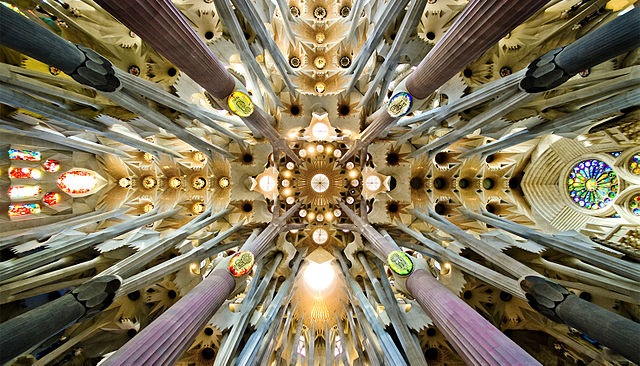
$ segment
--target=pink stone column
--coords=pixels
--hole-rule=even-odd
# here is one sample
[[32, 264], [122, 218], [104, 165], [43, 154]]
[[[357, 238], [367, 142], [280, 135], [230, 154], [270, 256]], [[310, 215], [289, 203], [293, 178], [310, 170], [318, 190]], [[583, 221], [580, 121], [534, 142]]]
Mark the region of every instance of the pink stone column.
[[439, 282], [427, 271], [418, 269], [407, 278], [407, 289], [418, 302], [462, 358], [468, 365], [494, 365], [498, 366], [511, 365], [540, 365], [540, 363], [526, 352]]
[[[235, 79], [201, 39], [181, 12], [173, 4], [170, 0], [97, 0], [96, 2], [153, 47], [158, 52], [174, 64], [217, 99], [227, 98], [235, 89]], [[266, 113], [255, 105], [254, 112], [248, 117], [242, 118], [246, 125], [255, 132], [263, 134], [276, 150], [283, 152], [297, 163], [301, 163], [298, 157], [291, 150], [282, 136], [269, 122]]]
[[132, 366], [130, 365], [142, 366], [173, 365], [176, 361], [191, 345], [198, 333], [206, 324], [229, 296], [235, 287], [235, 280], [227, 269], [216, 269], [211, 274], [121, 348], [104, 362], [105, 366], [121, 365]]
[[484, 1], [480, 0], [471, 0], [443, 37], [425, 57], [414, 72], [409, 76], [406, 83], [407, 91], [416, 98], [421, 99], [425, 98], [465, 67], [517, 26], [531, 16], [545, 5], [549, 0], [523, 0], [519, 1], [505, 0]]
[[153, 47], [158, 52], [174, 64], [215, 97], [219, 99], [225, 98], [234, 90], [235, 80], [198, 35], [179, 10], [168, 0], [96, 0], [97, 3]]

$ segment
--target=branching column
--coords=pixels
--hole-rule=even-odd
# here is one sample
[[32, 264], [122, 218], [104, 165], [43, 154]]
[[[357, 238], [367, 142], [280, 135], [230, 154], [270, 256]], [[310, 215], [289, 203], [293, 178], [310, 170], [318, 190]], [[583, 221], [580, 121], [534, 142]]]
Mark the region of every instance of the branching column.
[[407, 279], [407, 289], [418, 302], [462, 358], [470, 365], [538, 365], [539, 363], [516, 344], [438, 281], [427, 271], [420, 269], [413, 272]]
[[92, 317], [110, 305], [121, 282], [120, 278], [116, 276], [102, 276], [93, 279], [78, 287], [70, 293], [37, 308], [6, 321], [0, 324], [0, 364], [4, 364], [10, 360], [58, 333], [79, 320], [83, 320]]
[[[464, 360], [469, 364], [496, 365], [538, 365], [539, 363], [499, 330], [438, 281], [429, 273], [423, 269], [417, 269], [406, 276], [406, 289], [417, 301], [438, 327]], [[369, 242], [374, 245], [372, 250], [377, 256], [385, 259], [394, 251], [399, 249], [396, 243], [385, 237], [353, 212], [346, 205], [342, 204], [342, 209], [350, 218]]]
[[[151, 366], [173, 364], [189, 347], [199, 332], [236, 288], [236, 280], [244, 281], [241, 277], [245, 276], [253, 264], [253, 259], [249, 265], [247, 261], [241, 266], [242, 272], [236, 273], [231, 261], [229, 268], [218, 267], [205, 279], [131, 340], [105, 361], [104, 365], [146, 365]], [[273, 241], [285, 226], [286, 219], [297, 210], [299, 205], [295, 205], [284, 214], [274, 219], [255, 239], [247, 241], [232, 259], [249, 253], [251, 257], [260, 259], [269, 248]]]
[[599, 342], [611, 348], [635, 363], [640, 364], [640, 324], [582, 299], [567, 290], [561, 286], [545, 279], [533, 276], [527, 276], [520, 284], [525, 291], [531, 306], [542, 314], [557, 322], [561, 322], [579, 330]]
[[[177, 66], [185, 73], [216, 98], [222, 100], [228, 98], [236, 88], [236, 81], [197, 34], [180, 11], [173, 4], [170, 0], [133, 0], [124, 2], [113, 0], [97, 0], [96, 2], [134, 32], [147, 42], [157, 51]], [[252, 105], [253, 111], [244, 116], [239, 115], [251, 129], [268, 138], [274, 148], [283, 152], [293, 160], [300, 163], [299, 159], [287, 145], [283, 138], [269, 122], [265, 113]]]
[[[406, 92], [410, 98], [424, 99], [470, 63], [476, 59], [485, 51], [518, 25], [544, 6], [549, 0], [510, 1], [506, 0], [491, 1], [471, 0], [444, 36], [426, 56], [411, 75], [406, 79]], [[372, 140], [389, 127], [401, 116], [409, 112], [410, 106], [402, 113], [392, 116], [387, 112], [387, 107], [362, 133], [362, 142]], [[358, 152], [352, 148], [343, 157], [341, 161], [345, 161]], [[405, 91], [397, 90], [393, 94], [395, 96]], [[357, 149], [361, 148], [367, 144], [358, 144]], [[389, 105], [393, 104], [393, 96]]]

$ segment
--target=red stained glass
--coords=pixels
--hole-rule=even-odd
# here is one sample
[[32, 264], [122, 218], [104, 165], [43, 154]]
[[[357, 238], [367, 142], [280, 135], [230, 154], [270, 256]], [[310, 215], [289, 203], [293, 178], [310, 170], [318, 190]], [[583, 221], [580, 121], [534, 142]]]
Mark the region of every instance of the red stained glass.
[[47, 159], [43, 164], [45, 171], [53, 173], [59, 171], [60, 167], [60, 164], [57, 160], [53, 159]]
[[41, 211], [40, 205], [36, 203], [26, 203], [24, 204], [12, 204], [9, 206], [8, 215], [11, 217], [19, 216], [23, 216], [40, 213]]
[[80, 170], [71, 170], [64, 173], [58, 178], [57, 183], [58, 187], [63, 191], [70, 194], [81, 194], [88, 193], [96, 187], [98, 183], [98, 179], [93, 173]]
[[42, 200], [45, 205], [50, 206], [56, 205], [56, 204], [60, 202], [61, 196], [60, 198], [60, 194], [53, 192], [49, 192], [44, 195], [44, 196]]
[[25, 167], [21, 168], [17, 167], [9, 167], [8, 174], [9, 178], [14, 179], [37, 179], [41, 178], [42, 172], [38, 169], [29, 168]]
[[24, 185], [26, 186], [10, 186], [8, 190], [8, 197], [13, 200], [17, 200], [33, 198], [37, 197], [41, 192], [40, 186]]

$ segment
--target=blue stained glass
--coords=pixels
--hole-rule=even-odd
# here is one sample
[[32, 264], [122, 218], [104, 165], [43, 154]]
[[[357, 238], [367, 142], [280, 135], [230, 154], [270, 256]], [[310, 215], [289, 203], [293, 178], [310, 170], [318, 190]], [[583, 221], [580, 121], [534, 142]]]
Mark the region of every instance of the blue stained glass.
[[578, 163], [574, 166], [569, 175], [567, 182], [567, 188], [571, 197], [575, 204], [586, 209], [593, 210], [598, 210], [610, 206], [617, 194], [618, 190], [618, 178], [616, 174], [608, 164], [596, 159], [590, 159]]

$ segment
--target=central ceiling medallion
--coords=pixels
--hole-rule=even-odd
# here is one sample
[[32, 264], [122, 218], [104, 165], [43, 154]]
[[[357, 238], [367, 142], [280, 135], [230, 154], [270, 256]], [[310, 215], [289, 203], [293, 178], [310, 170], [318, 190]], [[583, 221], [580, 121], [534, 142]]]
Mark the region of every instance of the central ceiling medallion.
[[330, 184], [329, 179], [325, 174], [320, 173], [315, 175], [311, 178], [311, 182], [310, 182], [312, 190], [313, 190], [318, 193], [322, 193], [324, 192], [329, 188]]

